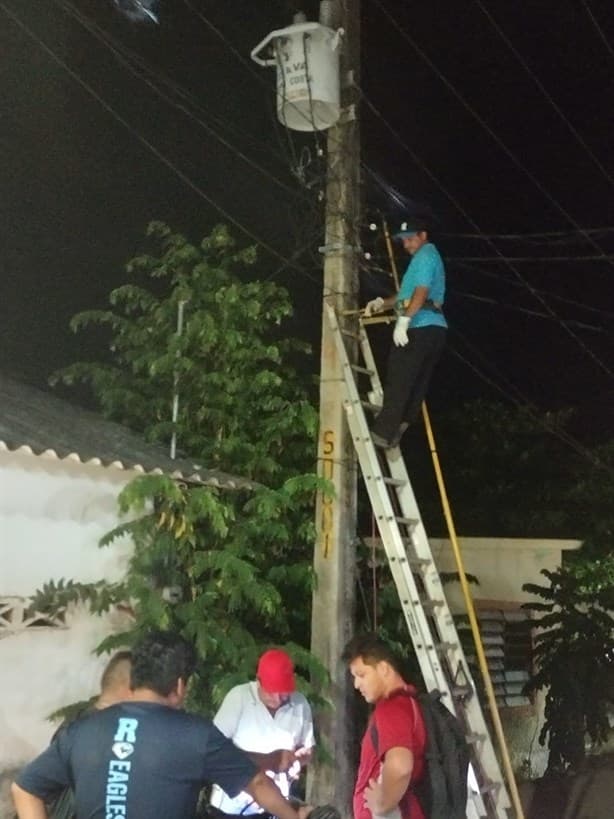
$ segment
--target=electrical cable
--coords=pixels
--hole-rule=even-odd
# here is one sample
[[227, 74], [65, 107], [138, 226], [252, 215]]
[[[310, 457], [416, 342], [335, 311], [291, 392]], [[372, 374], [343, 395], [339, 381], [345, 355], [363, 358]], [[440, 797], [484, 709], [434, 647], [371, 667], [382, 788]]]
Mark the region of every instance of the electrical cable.
[[[264, 84], [265, 87], [270, 88], [270, 85], [254, 67], [253, 63], [249, 60], [237, 49], [223, 32], [200, 10], [195, 8], [190, 0], [184, 0], [184, 4], [189, 8], [191, 12], [201, 20], [201, 22], [219, 38], [246, 69], [256, 78], [259, 83]], [[295, 113], [304, 119], [307, 123], [311, 124], [311, 119], [301, 108], [297, 106], [290, 100], [284, 96], [284, 101], [295, 109]]]
[[56, 64], [60, 66], [119, 123], [127, 130], [163, 164], [170, 170], [195, 193], [210, 205], [239, 230], [271, 255], [311, 278], [318, 281], [303, 268], [295, 262], [291, 261], [275, 248], [260, 238], [233, 216], [222, 206], [211, 197], [137, 130], [108, 103], [58, 55], [45, 43], [2, 2], [0, 2], [0, 10], [47, 54]]
[[[266, 153], [267, 157], [274, 156], [283, 161], [283, 156], [271, 151], [270, 142], [258, 142], [253, 139], [251, 134], [244, 129], [240, 130], [232, 123], [204, 108], [200, 102], [189, 92], [185, 88], [158, 69], [154, 67], [138, 54], [119, 41], [76, 7], [70, 0], [55, 0], [56, 4], [60, 5], [66, 13], [71, 13], [77, 16], [82, 24], [92, 28], [109, 43], [109, 47], [117, 49], [127, 60], [136, 65], [151, 77], [153, 77], [173, 93], [209, 118], [216, 120], [219, 126], [228, 130], [242, 139], [249, 139], [254, 147]], [[70, 12], [66, 8], [70, 6]]]
[[[510, 305], [493, 298], [479, 294], [470, 293], [455, 289], [451, 291], [452, 295], [493, 305], [509, 311], [521, 313], [538, 318], [553, 320], [549, 314], [532, 310], [515, 305]], [[566, 322], [581, 329], [604, 333], [607, 331], [601, 326], [591, 325], [575, 319], [567, 319]]]
[[[603, 252], [590, 235], [584, 233], [582, 228], [574, 218], [546, 188], [505, 143], [478, 112], [465, 98], [456, 87], [440, 70], [433, 61], [411, 36], [400, 25], [395, 17], [388, 11], [380, 0], [372, 0], [380, 9], [392, 25], [411, 46], [418, 55], [435, 74], [455, 98], [471, 115], [489, 135], [498, 146], [520, 171], [524, 173], [551, 205], [563, 215], [565, 219], [584, 235], [597, 251]], [[610, 263], [614, 266], [614, 262]]]
[[[183, 98], [187, 98], [191, 105], [203, 109], [195, 103], [193, 98], [179, 86], [171, 81], [165, 76], [153, 70], [146, 62], [112, 38], [107, 33], [79, 11], [66, 0], [56, 0], [66, 13], [75, 16], [82, 25], [94, 36], [103, 41], [103, 45], [111, 49], [122, 65], [151, 87], [159, 95], [187, 115], [192, 117], [203, 127], [209, 131], [213, 130], [208, 124], [197, 118], [181, 104], [167, 95], [149, 81], [148, 77], [141, 76], [130, 63], [135, 61], [140, 69], [153, 76], [157, 79], [161, 79], [163, 84]], [[268, 172], [256, 164], [248, 157], [243, 156], [237, 149], [220, 135], [214, 132], [216, 138], [259, 170], [268, 176]], [[275, 177], [272, 177], [274, 181], [296, 197], [299, 193], [306, 201], [310, 201], [303, 191], [297, 191], [290, 188]], [[301, 241], [299, 237], [295, 236], [297, 245]], [[282, 264], [281, 269], [288, 265]], [[117, 51], [122, 52], [118, 56]], [[293, 253], [292, 258], [297, 256]], [[70, 8], [66, 8], [67, 4]]]
[[[614, 318], [614, 311], [606, 310], [602, 308], [598, 308], [573, 299], [567, 298], [540, 288], [537, 292], [550, 298], [575, 307], [588, 311], [595, 312], [607, 317]], [[480, 275], [496, 279], [499, 283], [518, 288], [525, 287], [521, 282], [506, 278], [502, 278], [499, 274], [479, 268], [467, 263], [457, 261], [456, 264]], [[388, 272], [383, 270], [381, 272]]]
[[587, 0], [579, 0], [585, 9], [589, 18], [599, 37], [604, 44], [610, 56], [614, 57], [614, 49], [610, 43], [591, 9], [588, 4]]
[[215, 130], [212, 126], [186, 108], [184, 104], [175, 100], [147, 77], [139, 73], [124, 54], [120, 53], [119, 49], [107, 39], [104, 32], [70, 3], [60, 0], [54, 0], [62, 9], [74, 19], [105, 47], [112, 51], [119, 63], [127, 70], [148, 86], [157, 96], [183, 113], [234, 154], [281, 188], [292, 195], [296, 195], [297, 191], [292, 188], [248, 156]]
[[[369, 108], [383, 123], [413, 159], [453, 204], [475, 230], [481, 233], [480, 227], [460, 203], [408, 145], [365, 94], [363, 91], [361, 99]], [[560, 324], [563, 328], [587, 354], [610, 378], [614, 379], [614, 373], [576, 334], [565, 322], [561, 320], [539, 293], [501, 253], [491, 239], [489, 244], [506, 265], [531, 293]]]
[[507, 256], [502, 254], [495, 256], [470, 256], [448, 257], [449, 261], [456, 262], [469, 262], [473, 263], [484, 262], [490, 263], [495, 262], [534, 263], [589, 262], [597, 261], [602, 262], [606, 259], [610, 259], [614, 260], [614, 254], [608, 254], [604, 256], [587, 255], [567, 256]]
[[[269, 84], [254, 67], [251, 61], [247, 60], [233, 44], [220, 28], [215, 25], [202, 11], [196, 8], [190, 0], [184, 0], [186, 7], [211, 31], [219, 38], [230, 51], [258, 82], [269, 88]], [[297, 114], [313, 127], [312, 119], [303, 110], [288, 99], [285, 90], [285, 72], [281, 71], [281, 75], [283, 83], [282, 98], [285, 105], [292, 106]], [[286, 127], [285, 131], [290, 152], [291, 168], [297, 169], [296, 153], [290, 132]], [[279, 44], [275, 43], [275, 57], [279, 69]], [[315, 135], [317, 154], [321, 151], [318, 141], [317, 135]], [[330, 148], [331, 142], [331, 135], [329, 131], [327, 142]], [[331, 178], [330, 171], [327, 177]], [[286, 106], [282, 106], [283, 111]]]
[[540, 412], [526, 396], [506, 379], [500, 373], [461, 333], [454, 329], [454, 334], [485, 361], [503, 382], [507, 383], [507, 387], [503, 387], [496, 381], [468, 359], [453, 346], [449, 345], [450, 352], [461, 361], [482, 380], [519, 408], [527, 411], [533, 419], [549, 433], [558, 438], [576, 452], [595, 466], [606, 469], [609, 473], [614, 474], [614, 470], [597, 458], [592, 451], [571, 435], [559, 427], [547, 422]]
[[[446, 237], [464, 239], [488, 240], [493, 239], [502, 240], [525, 241], [530, 242], [541, 239], [573, 239], [577, 238], [575, 231], [547, 231], [545, 232], [517, 233], [506, 234], [504, 233], [494, 233], [490, 234], [482, 233], [453, 233], [445, 232], [441, 234]], [[596, 234], [600, 235], [614, 233], [614, 226], [605, 226], [597, 228], [582, 228], [582, 234]]]
[[[449, 296], [459, 296], [496, 305], [511, 311], [516, 311], [530, 315], [551, 320], [555, 320], [552, 315], [525, 308], [518, 305], [502, 302], [498, 299], [486, 295], [469, 293], [461, 291], [454, 287], [449, 287], [447, 291]], [[565, 303], [609, 317], [614, 317], [614, 311], [608, 311], [593, 307], [549, 292], [542, 289], [538, 292]], [[498, 275], [472, 266], [468, 264], [458, 263], [474, 272], [494, 278], [501, 284], [509, 285], [517, 288], [525, 286], [521, 283], [510, 279], [505, 279]], [[568, 323], [581, 328], [601, 332], [608, 332], [603, 326], [589, 324], [576, 319], [565, 319]], [[391, 277], [390, 271], [380, 266], [370, 263], [367, 270]]]
[[614, 179], [581, 135], [549, 93], [544, 85], [519, 52], [488, 9], [483, 4], [482, 0], [473, 0], [484, 15], [532, 80], [537, 86], [550, 105], [566, 125], [569, 130], [588, 155], [607, 181], [614, 187]]

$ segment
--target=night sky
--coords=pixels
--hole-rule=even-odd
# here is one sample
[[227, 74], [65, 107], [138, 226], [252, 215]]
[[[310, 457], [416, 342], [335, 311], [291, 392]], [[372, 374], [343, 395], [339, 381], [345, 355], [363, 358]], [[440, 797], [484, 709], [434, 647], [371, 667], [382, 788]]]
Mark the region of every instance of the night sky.
[[[544, 409], [577, 408], [576, 433], [586, 440], [614, 433], [611, 409], [614, 392], [614, 162], [612, 155], [614, 80], [614, 6], [610, 0], [569, 0], [511, 3], [507, 0], [435, 0], [422, 4], [400, 0], [362, 0], [362, 117], [365, 247], [373, 241], [365, 225], [381, 209], [393, 224], [404, 215], [376, 179], [396, 189], [416, 209], [430, 208], [435, 217], [434, 238], [448, 263], [450, 343], [433, 385], [431, 400], [436, 409], [472, 397], [530, 402]], [[147, 222], [159, 218], [197, 241], [217, 222], [233, 219], [240, 242], [262, 241], [260, 276], [275, 275], [293, 294], [297, 315], [291, 331], [319, 343], [322, 224], [318, 196], [325, 166], [315, 153], [322, 136], [288, 134], [274, 119], [274, 73], [249, 62], [249, 52], [270, 30], [290, 24], [295, 4], [281, 0], [161, 0], [159, 25], [133, 24], [119, 14], [110, 0], [0, 0], [0, 132], [3, 155], [0, 176], [2, 370], [41, 386], [53, 369], [101, 351], [102, 340], [71, 336], [67, 321], [80, 309], [103, 306], [110, 289], [126, 280], [122, 265], [142, 247]], [[302, 9], [314, 20], [318, 3], [305, 2]], [[293, 267], [282, 261], [302, 247]]]

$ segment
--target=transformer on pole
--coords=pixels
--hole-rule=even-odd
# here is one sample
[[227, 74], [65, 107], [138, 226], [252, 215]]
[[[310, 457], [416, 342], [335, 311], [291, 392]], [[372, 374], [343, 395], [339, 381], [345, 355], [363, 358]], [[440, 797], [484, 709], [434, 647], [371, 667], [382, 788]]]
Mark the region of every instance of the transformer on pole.
[[251, 52], [251, 58], [261, 66], [275, 66], [277, 75], [277, 116], [281, 124], [290, 129], [305, 132], [326, 130], [338, 121], [340, 114], [340, 100], [339, 57], [342, 29], [336, 30], [319, 22], [308, 22], [300, 12], [295, 17], [295, 22], [288, 27], [272, 31]]

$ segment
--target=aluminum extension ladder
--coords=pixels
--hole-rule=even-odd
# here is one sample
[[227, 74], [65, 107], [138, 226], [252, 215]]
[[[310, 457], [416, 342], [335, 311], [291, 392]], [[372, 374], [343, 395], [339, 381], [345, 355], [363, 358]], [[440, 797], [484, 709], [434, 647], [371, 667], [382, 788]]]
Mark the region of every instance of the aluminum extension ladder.
[[[437, 689], [443, 694], [442, 701], [464, 724], [471, 753], [467, 818], [509, 819], [510, 801], [502, 774], [452, 616], [448, 606], [406, 468], [399, 447], [385, 450], [374, 448], [364, 409], [376, 411], [382, 406], [383, 391], [365, 328], [360, 321], [358, 332], [341, 329], [334, 308], [327, 306], [328, 316], [343, 374], [344, 408], [366, 487], [427, 691]], [[346, 346], [346, 337], [354, 349], [357, 341], [363, 364], [354, 364]], [[369, 381], [368, 400], [360, 397], [356, 376]]]

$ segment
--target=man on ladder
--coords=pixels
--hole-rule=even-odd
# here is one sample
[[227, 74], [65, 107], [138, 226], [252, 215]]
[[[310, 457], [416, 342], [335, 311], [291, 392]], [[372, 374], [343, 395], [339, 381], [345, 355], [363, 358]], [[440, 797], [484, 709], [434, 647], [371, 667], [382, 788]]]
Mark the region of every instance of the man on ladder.
[[364, 312], [365, 318], [394, 307], [397, 314], [393, 335], [393, 342], [388, 361], [383, 404], [372, 431], [372, 440], [377, 447], [390, 448], [397, 446], [405, 430], [418, 413], [425, 397], [433, 370], [442, 353], [445, 343], [447, 323], [442, 311], [445, 295], [445, 270], [442, 259], [435, 245], [430, 242], [427, 223], [417, 221], [413, 223], [403, 223], [399, 232], [394, 235], [395, 239], [401, 241], [405, 250], [412, 257], [403, 277], [398, 294], [386, 298], [378, 297], [367, 303]]

